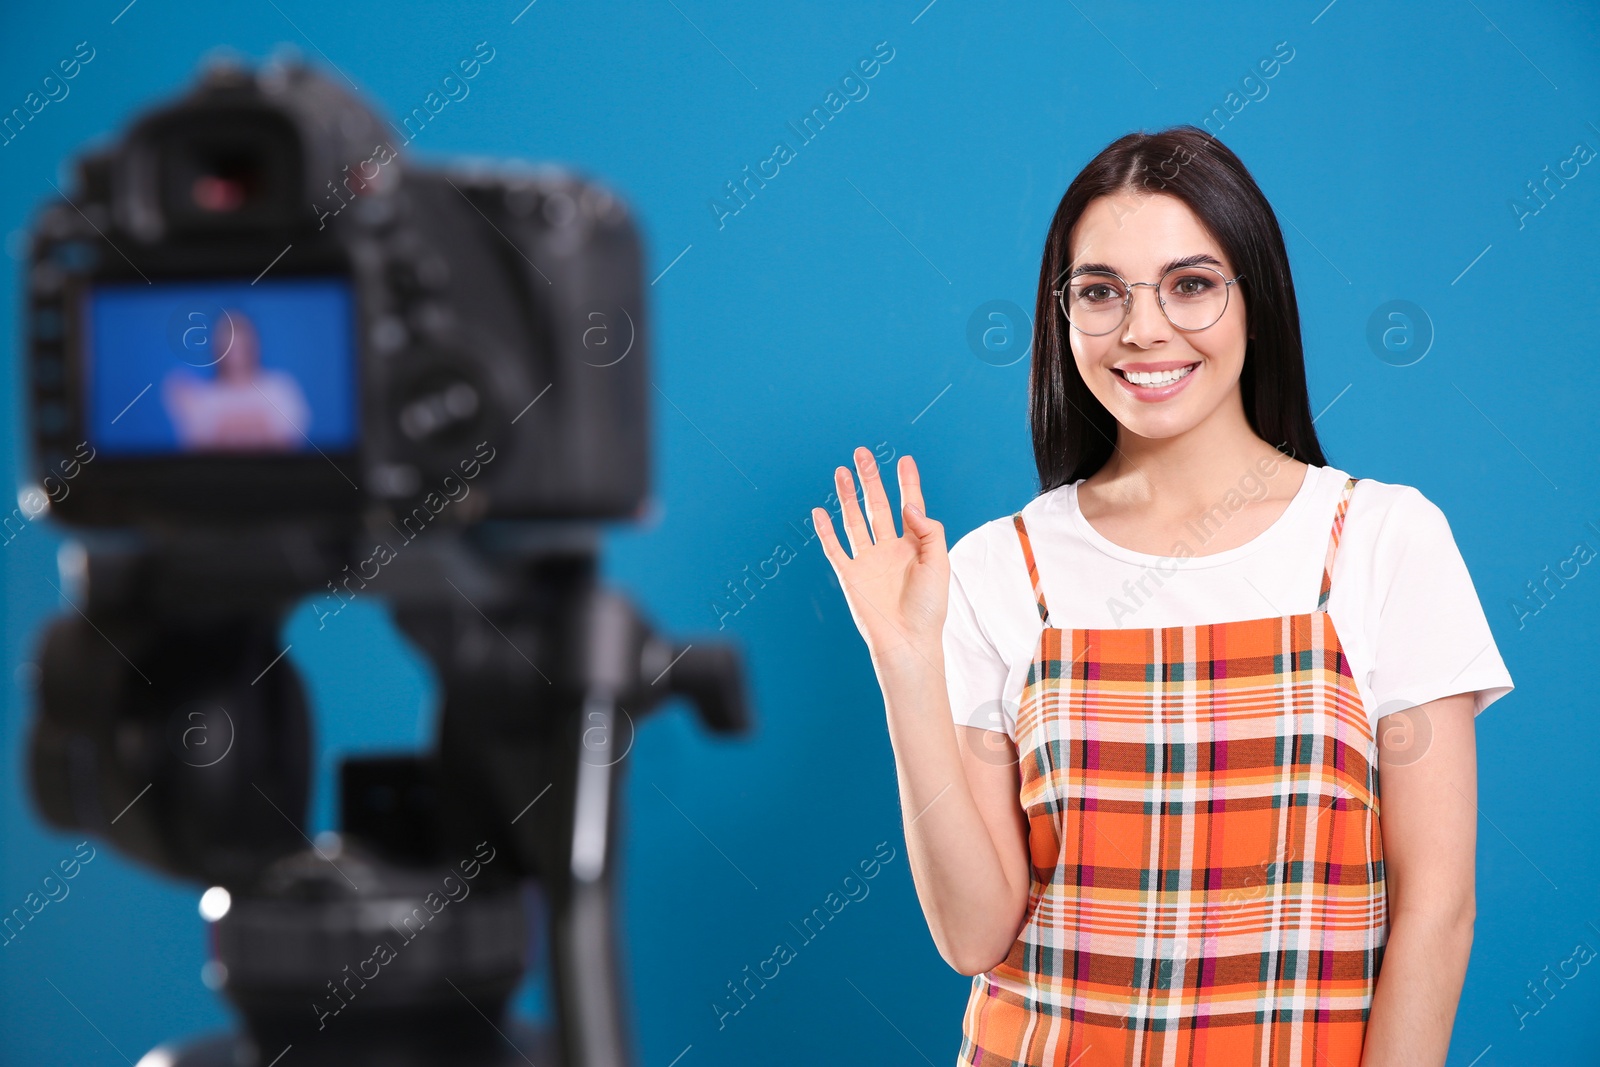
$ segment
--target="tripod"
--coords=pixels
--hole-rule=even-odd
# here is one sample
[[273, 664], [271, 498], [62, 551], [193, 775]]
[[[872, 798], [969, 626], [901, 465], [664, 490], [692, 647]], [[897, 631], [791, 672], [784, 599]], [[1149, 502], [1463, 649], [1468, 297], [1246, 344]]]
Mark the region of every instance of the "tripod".
[[[30, 748], [33, 793], [46, 820], [60, 828], [83, 828], [158, 870], [227, 890], [228, 906], [211, 924], [217, 983], [243, 1019], [241, 1030], [163, 1046], [148, 1053], [142, 1067], [311, 1065], [621, 1067], [632, 1062], [632, 1037], [614, 909], [620, 789], [638, 721], [669, 696], [687, 697], [709, 730], [729, 736], [750, 729], [739, 660], [731, 646], [664, 639], [626, 599], [599, 586], [593, 528], [484, 523], [467, 529], [429, 531], [427, 542], [402, 546], [378, 575], [340, 583], [352, 595], [382, 595], [400, 628], [434, 665], [442, 694], [437, 747], [431, 752], [345, 759], [340, 772], [340, 833], [309, 842], [305, 834], [312, 750], [310, 717], [301, 685], [277, 638], [284, 617], [305, 593], [361, 555], [350, 538], [299, 528], [195, 534], [92, 547], [81, 555], [85, 597], [49, 626], [42, 640], [40, 700]], [[528, 969], [525, 889], [535, 882], [543, 894], [555, 1013], [554, 1026], [540, 1029], [509, 1016], [508, 1000]]]

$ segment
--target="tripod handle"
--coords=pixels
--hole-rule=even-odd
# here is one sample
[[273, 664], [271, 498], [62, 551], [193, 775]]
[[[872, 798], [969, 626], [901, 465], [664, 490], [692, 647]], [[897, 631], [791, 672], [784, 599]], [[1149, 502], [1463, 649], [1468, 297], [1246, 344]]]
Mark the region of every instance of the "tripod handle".
[[745, 689], [741, 658], [736, 648], [726, 643], [689, 643], [672, 647], [672, 662], [666, 679], [670, 692], [691, 700], [703, 724], [712, 732], [723, 735], [742, 735], [751, 732], [751, 717]]

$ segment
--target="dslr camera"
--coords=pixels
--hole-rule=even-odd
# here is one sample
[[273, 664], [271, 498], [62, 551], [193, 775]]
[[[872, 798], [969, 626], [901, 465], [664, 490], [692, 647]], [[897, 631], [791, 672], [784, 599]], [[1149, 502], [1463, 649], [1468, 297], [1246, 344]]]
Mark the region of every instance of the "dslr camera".
[[403, 163], [382, 120], [340, 87], [303, 66], [286, 64], [255, 71], [216, 65], [186, 97], [141, 117], [114, 146], [79, 160], [76, 192], [45, 209], [34, 231], [27, 278], [27, 344], [36, 483], [91, 455], [71, 493], [51, 503], [55, 518], [80, 525], [245, 524], [265, 520], [352, 519], [371, 512], [401, 516], [439, 501], [477, 474], [451, 519], [623, 518], [637, 514], [648, 490], [648, 366], [639, 238], [625, 203], [601, 185], [555, 168], [432, 170]]

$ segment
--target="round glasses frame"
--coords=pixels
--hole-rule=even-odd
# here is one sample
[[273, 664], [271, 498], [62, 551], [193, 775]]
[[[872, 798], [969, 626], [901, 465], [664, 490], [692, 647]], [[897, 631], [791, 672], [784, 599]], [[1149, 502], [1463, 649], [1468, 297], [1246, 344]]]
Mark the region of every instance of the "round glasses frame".
[[[1087, 336], [1104, 336], [1119, 329], [1126, 323], [1130, 311], [1134, 287], [1147, 286], [1155, 289], [1158, 305], [1163, 315], [1174, 328], [1186, 332], [1197, 332], [1216, 324], [1226, 312], [1232, 287], [1246, 275], [1242, 272], [1230, 280], [1211, 267], [1195, 265], [1175, 268], [1165, 273], [1158, 282], [1129, 282], [1113, 272], [1095, 271], [1086, 273], [1116, 278], [1124, 287], [1123, 310], [1122, 317], [1116, 325], [1098, 333], [1090, 333], [1073, 323], [1066, 305], [1066, 288], [1051, 290], [1069, 325]], [[1184, 328], [1173, 322], [1167, 313], [1166, 302], [1161, 295], [1161, 287], [1168, 276], [1178, 272], [1204, 270], [1216, 275], [1223, 283], [1224, 301], [1216, 319], [1202, 327]]]

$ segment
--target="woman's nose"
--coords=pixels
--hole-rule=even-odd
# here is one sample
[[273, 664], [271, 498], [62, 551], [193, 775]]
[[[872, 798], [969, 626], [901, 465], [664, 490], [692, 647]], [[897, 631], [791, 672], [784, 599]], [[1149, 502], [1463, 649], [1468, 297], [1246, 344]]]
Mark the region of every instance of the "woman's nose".
[[[1130, 304], [1126, 312], [1122, 330], [1122, 339], [1127, 343], [1144, 345], [1154, 340], [1169, 336], [1173, 327], [1160, 306], [1158, 289], [1151, 286], [1135, 285], [1130, 288]], [[1149, 288], [1149, 292], [1141, 296], [1141, 290]]]

